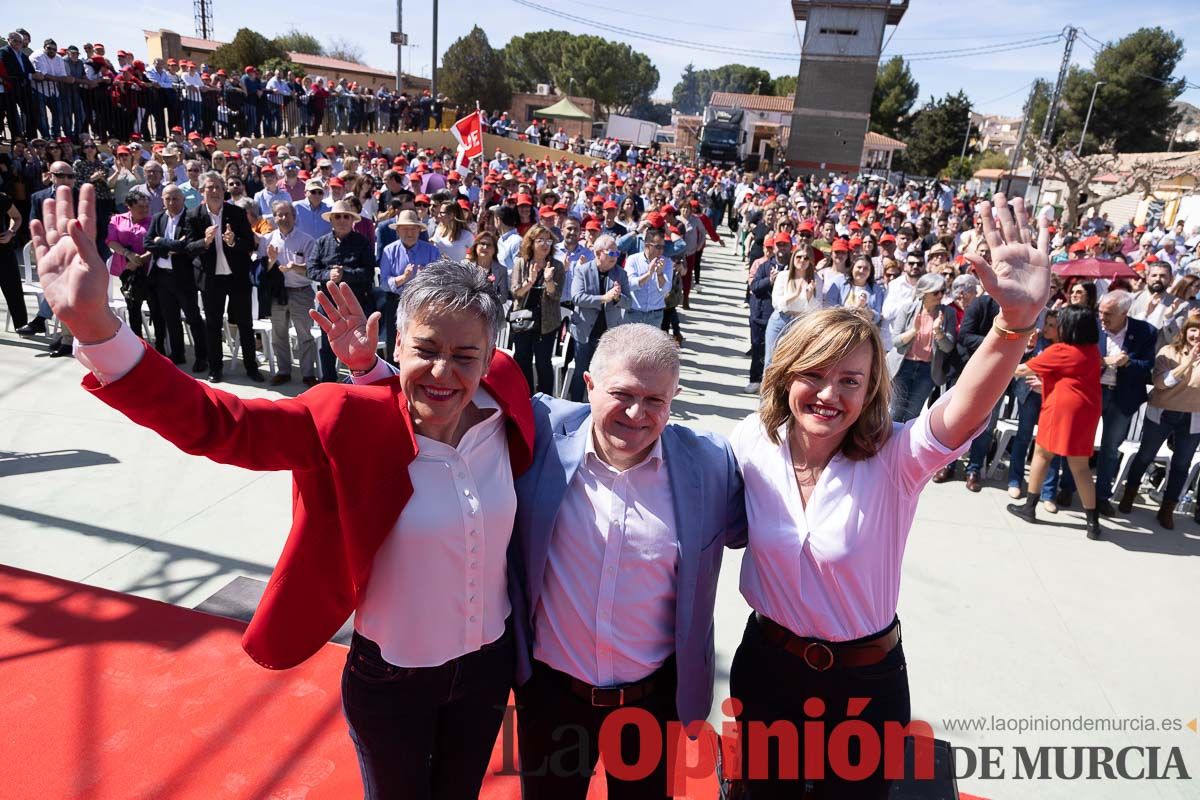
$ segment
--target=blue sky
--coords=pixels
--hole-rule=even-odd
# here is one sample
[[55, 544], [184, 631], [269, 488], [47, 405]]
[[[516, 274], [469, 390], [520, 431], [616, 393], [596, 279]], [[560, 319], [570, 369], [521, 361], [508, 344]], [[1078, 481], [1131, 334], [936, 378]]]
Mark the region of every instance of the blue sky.
[[[476, 23], [486, 31], [494, 47], [501, 46], [516, 34], [550, 28], [602, 35], [629, 43], [649, 56], [663, 76], [656, 96], [666, 98], [689, 60], [701, 69], [735, 61], [765, 68], [773, 75], [797, 73], [800, 42], [788, 0], [729, 2], [725, 0], [662, 0], [653, 4], [631, 0], [535, 0], [539, 4], [576, 16], [639, 32], [649, 38], [630, 38], [520, 5], [514, 0], [442, 0], [439, 9], [439, 46], [442, 51]], [[1072, 21], [1100, 42], [1113, 41], [1141, 26], [1158, 25], [1177, 32], [1190, 47], [1178, 73], [1200, 85], [1200, 33], [1200, 5], [1179, 0], [1092, 0], [1086, 4], [1073, 0], [960, 0], [952, 5], [944, 0], [913, 0], [903, 20], [894, 30], [884, 53], [920, 56], [939, 51], [1005, 44], [1055, 33]], [[229, 39], [239, 27], [249, 27], [269, 36], [297, 27], [324, 40], [339, 36], [361, 44], [367, 63], [386, 69], [395, 68], [395, 48], [388, 44], [388, 32], [395, 27], [396, 4], [371, 0], [332, 4], [316, 0], [290, 0], [284, 3], [213, 0], [216, 38]], [[62, 45], [102, 40], [112, 53], [119, 47], [145, 55], [141, 28], [170, 28], [186, 35], [194, 34], [191, 0], [137, 0], [120, 6], [124, 13], [114, 14], [110, 5], [67, 0], [41, 0], [6, 15], [6, 24], [30, 30], [36, 47], [48, 34]], [[1019, 114], [1031, 81], [1039, 77], [1054, 80], [1062, 54], [1062, 42], [994, 55], [912, 61], [922, 99], [964, 89], [982, 113]], [[432, 0], [406, 0], [404, 26], [412, 43], [405, 55], [405, 71], [428, 75], [431, 56]], [[1072, 61], [1089, 65], [1093, 52], [1080, 39]], [[1200, 90], [1191, 89], [1181, 98], [1200, 106]], [[701, 47], [652, 41], [662, 36]], [[744, 11], [741, 17], [730, 18], [730, 7]], [[796, 53], [795, 59], [766, 55]]]

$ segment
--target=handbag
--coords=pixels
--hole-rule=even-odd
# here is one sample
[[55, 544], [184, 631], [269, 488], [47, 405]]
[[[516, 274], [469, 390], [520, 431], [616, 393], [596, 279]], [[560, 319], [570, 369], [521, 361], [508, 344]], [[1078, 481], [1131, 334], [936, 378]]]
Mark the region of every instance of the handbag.
[[149, 277], [146, 271], [139, 269], [125, 269], [119, 277], [121, 285], [121, 292], [128, 305], [134, 305], [148, 300]]
[[522, 308], [510, 310], [507, 316], [507, 319], [511, 327], [512, 333], [524, 333], [532, 331], [535, 326], [535, 321], [533, 311], [527, 308], [532, 292], [526, 294], [521, 307]]

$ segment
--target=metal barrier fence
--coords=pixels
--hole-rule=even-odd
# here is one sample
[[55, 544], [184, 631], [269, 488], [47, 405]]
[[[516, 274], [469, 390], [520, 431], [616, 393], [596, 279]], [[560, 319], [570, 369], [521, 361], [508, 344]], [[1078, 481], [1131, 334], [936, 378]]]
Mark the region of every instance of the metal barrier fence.
[[422, 113], [414, 106], [402, 107], [391, 99], [383, 101], [372, 95], [299, 95], [288, 92], [265, 91], [258, 97], [248, 97], [237, 83], [219, 87], [186, 85], [176, 88], [149, 86], [121, 80], [72, 85], [36, 79], [24, 83], [5, 86], [0, 94], [0, 131], [10, 142], [15, 136], [53, 138], [65, 136], [76, 141], [83, 132], [102, 142], [113, 137], [126, 142], [134, 132], [148, 140], [167, 140], [172, 127], [219, 138], [297, 136], [408, 131], [426, 128], [432, 120], [422, 120]]

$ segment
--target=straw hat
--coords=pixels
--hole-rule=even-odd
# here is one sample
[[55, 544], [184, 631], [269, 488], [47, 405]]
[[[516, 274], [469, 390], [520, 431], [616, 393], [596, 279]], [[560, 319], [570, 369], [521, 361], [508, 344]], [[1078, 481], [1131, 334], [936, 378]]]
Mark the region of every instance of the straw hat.
[[347, 215], [357, 219], [361, 215], [346, 200], [339, 200], [333, 204], [332, 208], [321, 215], [324, 220], [331, 221], [334, 216], [343, 215]]
[[425, 224], [421, 222], [415, 211], [411, 210], [405, 210], [400, 212], [392, 226], [394, 228], [413, 226], [417, 227], [424, 228]]

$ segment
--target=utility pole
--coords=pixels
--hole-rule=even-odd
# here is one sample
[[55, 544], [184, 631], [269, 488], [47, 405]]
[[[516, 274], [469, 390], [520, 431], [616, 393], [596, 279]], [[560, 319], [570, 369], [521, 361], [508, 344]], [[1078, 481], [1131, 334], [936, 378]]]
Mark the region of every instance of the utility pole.
[[1029, 96], [1023, 110], [1023, 116], [1009, 168], [1009, 177], [1005, 186], [1006, 196], [1011, 189], [1012, 175], [1016, 170], [1020, 161], [1025, 137], [1029, 126], [1029, 122], [1038, 86], [1036, 79], [1032, 84]]
[[971, 112], [968, 110], [966, 132], [964, 136], [964, 140], [962, 150], [960, 154], [960, 160], [965, 159], [965, 156], [969, 140], [969, 136], [972, 128]]
[[404, 45], [403, 38], [403, 15], [402, 10], [403, 0], [396, 0], [396, 14], [397, 18], [396, 31], [401, 37], [397, 44], [396, 90], [398, 94], [403, 91], [403, 49]]
[[[1069, 70], [1071, 55], [1078, 31], [1074, 26], [1067, 26], [1064, 30], [1066, 37], [1066, 42], [1058, 76], [1050, 100], [1039, 142], [1048, 146], [1051, 140], [1058, 111], [1059, 104], [1067, 75]], [[1040, 159], [1035, 162], [1029, 185], [1032, 187], [1039, 176], [1040, 168]]]
[[213, 33], [213, 17], [211, 4], [211, 0], [194, 0], [194, 23], [197, 36], [203, 39], [209, 39]]
[[437, 92], [438, 32], [438, 0], [433, 0], [432, 11], [432, 43], [431, 66], [431, 78], [430, 93], [432, 98], [436, 101]]

